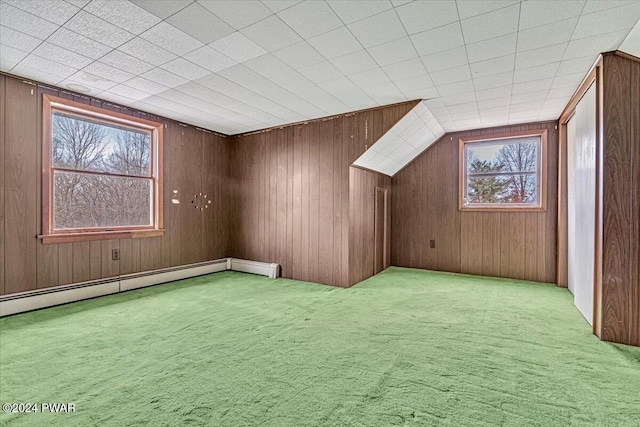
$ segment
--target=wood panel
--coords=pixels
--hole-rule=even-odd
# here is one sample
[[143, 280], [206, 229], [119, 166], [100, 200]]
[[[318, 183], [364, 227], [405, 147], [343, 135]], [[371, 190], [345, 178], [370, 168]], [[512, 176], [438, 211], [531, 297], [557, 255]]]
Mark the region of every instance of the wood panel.
[[640, 246], [638, 242], [640, 233], [640, 142], [640, 134], [638, 120], [640, 113], [640, 63], [627, 57], [612, 54], [603, 56], [603, 95], [602, 130], [603, 134], [602, 189], [603, 208], [602, 217], [602, 273], [600, 297], [600, 327], [597, 331], [603, 340], [635, 345], [640, 345], [640, 272]]
[[[557, 152], [558, 136], [555, 122], [546, 122], [451, 133], [445, 135], [424, 153], [392, 178], [392, 212], [391, 241], [392, 265], [550, 282], [555, 282], [556, 231], [557, 217]], [[458, 207], [458, 142], [460, 138], [498, 133], [532, 130], [547, 129], [548, 135], [547, 184], [548, 188], [547, 211], [538, 213], [522, 212], [459, 212]], [[435, 240], [435, 248], [430, 248], [430, 240]]]
[[5, 85], [5, 153], [4, 157], [5, 207], [5, 218], [4, 229], [6, 250], [4, 259], [5, 269], [5, 294], [36, 289], [36, 242], [37, 202], [36, 193], [39, 176], [37, 165], [37, 104], [36, 87], [22, 82], [16, 79], [7, 77]]
[[0, 173], [0, 295], [4, 294], [5, 268], [4, 256], [5, 248], [5, 236], [4, 232], [5, 214], [5, 198], [4, 177], [5, 173], [4, 169], [5, 149], [5, 104], [5, 76], [0, 74], [0, 165], [2, 165], [3, 169]]
[[[229, 255], [229, 212], [228, 205], [230, 178], [229, 160], [231, 139], [188, 126], [184, 127], [174, 122], [91, 98], [75, 95], [59, 89], [40, 87], [9, 76], [0, 75], [0, 115], [2, 122], [0, 137], [0, 157], [3, 171], [0, 175], [0, 263], [0, 294], [10, 293], [132, 273], [212, 259], [219, 259]], [[44, 245], [36, 238], [41, 229], [40, 212], [42, 140], [42, 95], [45, 93], [66, 98], [138, 117], [144, 116], [166, 123], [164, 142], [164, 219], [166, 232], [163, 237], [52, 244]], [[190, 197], [203, 191], [213, 201], [211, 207], [198, 214], [190, 204]], [[111, 249], [120, 249], [120, 261], [112, 261]], [[181, 204], [171, 204], [174, 189], [180, 190], [177, 196]], [[2, 251], [9, 244], [12, 251]]]
[[[353, 283], [350, 279], [351, 254], [350, 249], [350, 212], [350, 164], [416, 104], [412, 102], [323, 119], [235, 137], [231, 157], [234, 194], [231, 201], [231, 224], [235, 236], [230, 256], [281, 264], [283, 277], [346, 287]], [[361, 220], [373, 231], [373, 217], [361, 216]], [[369, 203], [373, 213], [373, 189]]]

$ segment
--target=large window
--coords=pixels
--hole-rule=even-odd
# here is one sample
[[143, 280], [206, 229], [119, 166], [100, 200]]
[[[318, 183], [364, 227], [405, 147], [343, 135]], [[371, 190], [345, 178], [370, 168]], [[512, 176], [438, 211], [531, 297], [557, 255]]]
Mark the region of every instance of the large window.
[[161, 178], [162, 124], [121, 114], [55, 97], [45, 95], [43, 99], [43, 206], [42, 237], [45, 243], [54, 242], [157, 235], [162, 232], [162, 182]]
[[531, 210], [538, 211], [546, 209], [546, 160], [546, 130], [497, 135], [481, 138], [466, 138], [460, 140], [460, 210]]

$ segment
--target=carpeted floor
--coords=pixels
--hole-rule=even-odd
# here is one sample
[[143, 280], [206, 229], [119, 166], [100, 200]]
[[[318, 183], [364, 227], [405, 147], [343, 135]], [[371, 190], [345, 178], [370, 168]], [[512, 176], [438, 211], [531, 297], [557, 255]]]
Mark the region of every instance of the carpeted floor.
[[11, 426], [193, 426], [408, 426], [431, 425], [464, 426], [590, 426], [640, 426], [640, 349], [600, 342], [574, 306], [570, 292], [550, 285], [393, 268], [348, 290], [313, 284], [226, 272], [0, 319], [0, 402], [74, 402], [76, 414], [1, 414], [0, 424]]

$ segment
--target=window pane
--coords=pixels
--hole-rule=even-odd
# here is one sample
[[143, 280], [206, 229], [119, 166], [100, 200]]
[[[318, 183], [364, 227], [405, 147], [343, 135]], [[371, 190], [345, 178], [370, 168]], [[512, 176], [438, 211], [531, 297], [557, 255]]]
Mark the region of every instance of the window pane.
[[151, 176], [150, 157], [150, 132], [109, 124], [55, 111], [52, 115], [52, 154], [53, 166], [78, 170], [96, 171], [139, 176]]
[[152, 179], [108, 176], [58, 171], [54, 171], [54, 229], [92, 228], [97, 227], [147, 226], [152, 225], [151, 210], [153, 187]]
[[467, 189], [466, 205], [477, 204], [537, 204], [536, 181], [537, 178], [535, 174], [516, 174], [518, 175], [478, 176], [473, 176], [468, 178]]
[[525, 137], [527, 138], [508, 139], [504, 140], [473, 143], [466, 144], [467, 158], [467, 170], [468, 174], [480, 173], [503, 172], [514, 172], [535, 171], [537, 166], [537, 153], [540, 137]]

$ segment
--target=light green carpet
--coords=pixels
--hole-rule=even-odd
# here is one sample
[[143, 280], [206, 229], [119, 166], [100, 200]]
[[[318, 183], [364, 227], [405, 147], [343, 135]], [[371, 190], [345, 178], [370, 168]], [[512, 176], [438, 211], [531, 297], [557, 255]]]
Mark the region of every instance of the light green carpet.
[[640, 425], [640, 349], [600, 342], [572, 303], [570, 292], [550, 285], [394, 268], [347, 290], [313, 284], [226, 272], [0, 319], [0, 402], [75, 402], [76, 414], [0, 414], [0, 424], [12, 426], [191, 426], [396, 426], [440, 425], [457, 426], [535, 425], [539, 426]]

